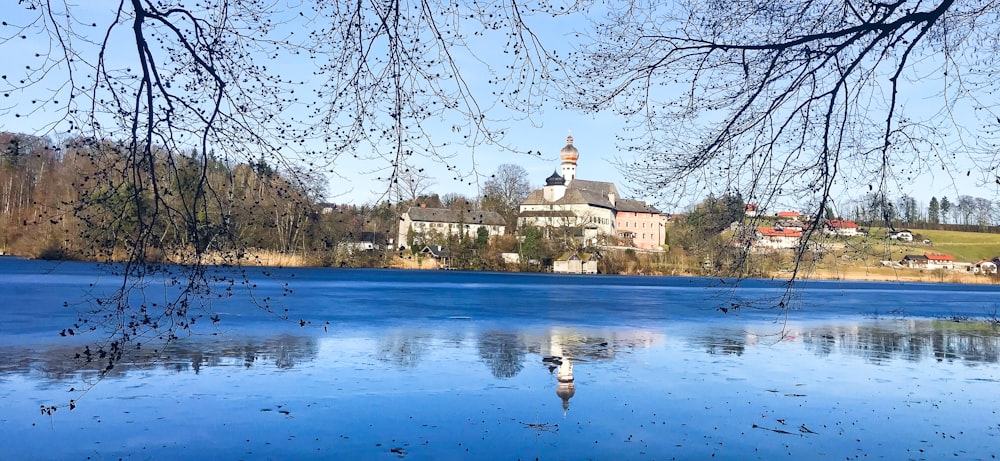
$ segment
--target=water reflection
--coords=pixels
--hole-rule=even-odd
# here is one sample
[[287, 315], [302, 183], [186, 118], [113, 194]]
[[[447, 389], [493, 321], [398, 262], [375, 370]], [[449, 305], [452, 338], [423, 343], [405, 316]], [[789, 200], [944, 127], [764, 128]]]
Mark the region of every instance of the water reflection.
[[[198, 374], [206, 367], [237, 366], [244, 368], [252, 368], [256, 366], [272, 366], [279, 369], [289, 369], [316, 359], [319, 350], [317, 338], [285, 335], [268, 338], [255, 338], [247, 337], [231, 341], [213, 341], [179, 340], [168, 344], [161, 349], [154, 349], [151, 345], [132, 353], [106, 374], [105, 378], [119, 378], [131, 371], [154, 370], [165, 370], [179, 373], [190, 372]], [[47, 347], [27, 347], [11, 346], [0, 348], [0, 377], [11, 374], [33, 374], [44, 381], [64, 381], [82, 378], [90, 379], [98, 376], [105, 363], [97, 360], [87, 361], [79, 356], [83, 346], [48, 345]]]
[[[714, 327], [674, 333], [679, 343], [707, 353], [741, 357], [748, 349], [782, 342], [797, 344], [819, 357], [843, 356], [859, 357], [870, 363], [883, 364], [898, 360], [913, 362], [929, 359], [973, 365], [1000, 362], [1000, 334], [995, 324], [925, 320], [882, 320], [869, 322], [785, 328], [784, 336], [768, 336], [744, 329]], [[451, 331], [389, 331], [376, 339], [377, 349], [369, 353], [376, 359], [399, 369], [418, 369], [439, 344], [460, 354], [475, 353], [494, 378], [504, 380], [516, 377], [523, 371], [529, 359], [547, 368], [557, 385], [557, 392], [567, 410], [576, 390], [574, 367], [583, 363], [616, 360], [623, 353], [649, 348], [664, 348], [666, 335], [656, 331], [634, 330], [554, 328], [540, 332], [482, 331], [470, 337]], [[146, 349], [130, 356], [107, 375], [112, 378], [121, 376], [129, 371], [158, 369], [199, 374], [207, 367], [238, 366], [242, 368], [265, 367], [289, 369], [313, 362], [319, 357], [321, 339], [311, 336], [282, 335], [269, 338], [242, 337], [228, 340], [204, 340], [188, 339], [172, 342], [161, 350]], [[77, 346], [57, 345], [14, 345], [0, 348], [0, 376], [30, 373], [45, 381], [59, 381], [97, 376], [103, 364], [97, 361], [87, 362], [79, 358], [81, 349]]]
[[407, 368], [416, 366], [422, 359], [428, 347], [430, 336], [422, 333], [416, 332], [390, 331], [379, 341], [379, 347], [375, 357], [381, 361], [402, 368]]
[[897, 320], [881, 322], [869, 325], [844, 325], [823, 327], [801, 332], [801, 339], [806, 348], [819, 356], [827, 356], [835, 353], [859, 357], [876, 364], [899, 360], [915, 362], [932, 357], [938, 361], [961, 361], [969, 364], [986, 363], [997, 363], [1000, 358], [1000, 340], [996, 324], [943, 321]]
[[[555, 368], [557, 384], [556, 394], [562, 401], [562, 407], [565, 413], [569, 408], [569, 400], [574, 396], [576, 391], [573, 374], [573, 361], [575, 357], [568, 354], [564, 350], [564, 344], [573, 344], [574, 335], [570, 332], [563, 334], [560, 332], [553, 332], [549, 339], [549, 356], [543, 358], [543, 363], [549, 363], [549, 371], [552, 372]], [[608, 343], [605, 341], [600, 343], [600, 347], [607, 347]]]
[[488, 331], [481, 334], [478, 339], [477, 344], [480, 359], [488, 366], [493, 376], [500, 379], [514, 378], [523, 368], [523, 364], [527, 349], [523, 339], [520, 335], [496, 331]]
[[997, 363], [1000, 359], [1000, 331], [995, 324], [980, 322], [958, 322], [942, 320], [919, 320], [907, 319], [819, 326], [811, 328], [789, 326], [779, 332], [768, 330], [759, 334], [745, 329], [721, 328], [690, 336], [687, 342], [693, 347], [701, 349], [710, 354], [741, 356], [750, 348], [784, 342], [793, 343], [801, 342], [805, 349], [820, 357], [835, 355], [859, 357], [870, 363], [879, 364], [900, 360], [915, 362], [930, 358], [940, 361], [960, 361], [971, 365], [979, 363]]

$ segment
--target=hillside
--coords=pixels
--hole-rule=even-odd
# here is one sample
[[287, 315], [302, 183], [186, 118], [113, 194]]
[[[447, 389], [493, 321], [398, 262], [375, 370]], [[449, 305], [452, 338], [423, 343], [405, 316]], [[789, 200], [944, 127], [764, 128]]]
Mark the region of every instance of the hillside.
[[[914, 236], [914, 242], [902, 242], [886, 239], [886, 230], [881, 228], [871, 228], [867, 235], [848, 239], [821, 239], [817, 241], [823, 249], [823, 258], [805, 268], [804, 278], [823, 279], [938, 282], [967, 283], [1000, 283], [1000, 276], [979, 276], [963, 270], [947, 271], [884, 267], [881, 261], [898, 261], [907, 255], [921, 255], [929, 253], [948, 254], [954, 256], [957, 262], [971, 263], [1000, 256], [1000, 234], [933, 230], [910, 229]], [[788, 275], [784, 273], [775, 275]]]

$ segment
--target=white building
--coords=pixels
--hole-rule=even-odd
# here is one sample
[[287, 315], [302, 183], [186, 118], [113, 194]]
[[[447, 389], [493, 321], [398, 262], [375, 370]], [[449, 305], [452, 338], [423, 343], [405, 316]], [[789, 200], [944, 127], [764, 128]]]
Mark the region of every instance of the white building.
[[615, 206], [618, 196], [617, 189], [613, 183], [608, 182], [576, 180], [576, 169], [579, 152], [573, 145], [573, 139], [571, 135], [560, 153], [562, 161], [562, 176], [554, 172], [547, 180], [543, 189], [534, 191], [525, 198], [520, 205], [518, 222], [519, 227], [529, 225], [544, 228], [581, 227], [585, 239], [590, 240], [600, 235], [615, 236]]
[[755, 232], [754, 247], [762, 249], [788, 249], [797, 248], [800, 244], [803, 234], [801, 230], [786, 228], [764, 227], [758, 227]]
[[499, 213], [480, 211], [463, 211], [437, 208], [411, 207], [400, 218], [397, 243], [400, 249], [404, 249], [409, 246], [408, 235], [412, 229], [414, 237], [414, 245], [419, 248], [428, 245], [433, 236], [466, 235], [475, 239], [480, 228], [485, 228], [491, 238], [505, 234], [505, 221]]
[[600, 258], [598, 254], [583, 253], [577, 252], [567, 252], [553, 260], [553, 273], [560, 273], [585, 274], [597, 274], [598, 270], [597, 265]]

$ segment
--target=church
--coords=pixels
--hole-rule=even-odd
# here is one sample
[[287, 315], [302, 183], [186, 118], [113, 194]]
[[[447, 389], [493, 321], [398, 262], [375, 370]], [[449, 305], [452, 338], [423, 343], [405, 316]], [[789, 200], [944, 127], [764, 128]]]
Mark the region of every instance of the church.
[[555, 172], [547, 178], [544, 187], [529, 194], [522, 202], [519, 209], [518, 227], [533, 226], [545, 229], [566, 228], [581, 228], [583, 239], [588, 243], [622, 244], [626, 243], [637, 248], [659, 250], [665, 241], [666, 216], [655, 208], [640, 201], [621, 198], [614, 183], [577, 179], [576, 172], [580, 153], [573, 143], [573, 136], [568, 136], [566, 145], [560, 152], [562, 174]]

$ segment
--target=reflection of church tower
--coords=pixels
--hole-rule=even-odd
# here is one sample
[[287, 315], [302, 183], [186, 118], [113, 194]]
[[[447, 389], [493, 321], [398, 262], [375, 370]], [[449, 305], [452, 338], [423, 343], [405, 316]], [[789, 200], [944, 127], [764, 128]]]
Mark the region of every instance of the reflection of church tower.
[[550, 339], [550, 352], [554, 357], [559, 358], [557, 373], [557, 388], [556, 393], [562, 400], [562, 406], [564, 410], [564, 416], [569, 407], [569, 401], [575, 394], [575, 387], [573, 375], [573, 367], [571, 358], [564, 355], [562, 350], [561, 337], [558, 335], [552, 335]]
[[562, 160], [562, 176], [565, 181], [565, 185], [569, 186], [576, 176], [577, 161], [579, 157], [579, 152], [573, 145], [573, 136], [567, 136], [567, 144], [560, 152], [560, 156]]

